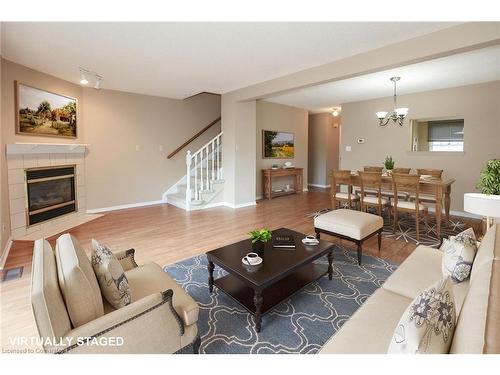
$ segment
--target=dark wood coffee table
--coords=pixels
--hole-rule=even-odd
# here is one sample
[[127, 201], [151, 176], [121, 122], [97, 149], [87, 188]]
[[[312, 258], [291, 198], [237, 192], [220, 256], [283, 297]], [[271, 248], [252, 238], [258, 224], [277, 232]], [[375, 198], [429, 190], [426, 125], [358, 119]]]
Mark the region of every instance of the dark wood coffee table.
[[[261, 332], [261, 316], [270, 310], [282, 301], [288, 298], [309, 284], [328, 274], [330, 280], [332, 280], [333, 269], [332, 265], [334, 244], [321, 240], [317, 246], [304, 246], [301, 241], [306, 235], [285, 228], [281, 228], [273, 231], [273, 235], [285, 234], [294, 236], [296, 248], [291, 250], [274, 248], [270, 242], [266, 244], [262, 254], [263, 262], [260, 266], [247, 266], [242, 263], [242, 259], [247, 253], [252, 252], [251, 240], [244, 240], [206, 253], [208, 260], [208, 276], [209, 289], [212, 294], [214, 285], [231, 297], [255, 316], [256, 331]], [[215, 265], [227, 271], [228, 275], [214, 280], [213, 274]], [[326, 255], [328, 259], [328, 266], [324, 265], [314, 264], [313, 261]]]

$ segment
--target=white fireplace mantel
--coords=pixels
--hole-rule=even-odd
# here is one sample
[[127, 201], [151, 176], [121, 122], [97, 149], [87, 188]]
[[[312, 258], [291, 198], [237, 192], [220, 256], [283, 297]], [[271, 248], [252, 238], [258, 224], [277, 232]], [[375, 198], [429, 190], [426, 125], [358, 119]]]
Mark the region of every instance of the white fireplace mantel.
[[86, 149], [90, 144], [66, 144], [44, 143], [17, 143], [13, 144], [6, 144], [6, 154], [8, 155], [35, 154], [52, 153], [50, 154], [63, 153], [67, 154], [72, 153], [77, 154], [81, 154], [85, 153]]

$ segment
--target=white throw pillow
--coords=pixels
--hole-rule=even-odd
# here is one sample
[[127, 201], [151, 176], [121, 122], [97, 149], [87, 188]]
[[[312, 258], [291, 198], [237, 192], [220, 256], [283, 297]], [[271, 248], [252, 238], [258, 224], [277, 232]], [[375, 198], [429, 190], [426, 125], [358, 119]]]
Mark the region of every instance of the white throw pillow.
[[442, 263], [442, 269], [443, 277], [451, 277], [453, 282], [458, 283], [467, 279], [470, 275], [474, 258], [477, 250], [477, 242], [472, 227], [456, 235], [444, 240], [440, 248], [443, 252]]
[[116, 309], [126, 306], [131, 303], [130, 288], [122, 266], [115, 256], [107, 247], [92, 239], [92, 251], [91, 262], [95, 273], [98, 280], [101, 291], [106, 300]]
[[388, 353], [424, 354], [445, 354], [449, 352], [450, 347], [456, 324], [456, 313], [451, 278], [447, 278], [440, 281], [423, 291], [413, 300], [405, 311], [396, 328], [392, 338], [388, 349]]

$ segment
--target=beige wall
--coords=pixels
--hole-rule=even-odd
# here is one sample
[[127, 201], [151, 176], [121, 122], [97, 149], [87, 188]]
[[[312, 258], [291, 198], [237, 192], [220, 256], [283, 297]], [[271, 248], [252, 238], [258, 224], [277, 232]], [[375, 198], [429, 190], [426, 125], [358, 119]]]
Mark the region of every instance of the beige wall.
[[[261, 170], [269, 168], [274, 164], [281, 165], [288, 161], [292, 162], [294, 166], [304, 168], [303, 180], [304, 182], [304, 188], [307, 188], [308, 166], [308, 110], [262, 101], [257, 101], [256, 142], [256, 197], [262, 196], [262, 179]], [[263, 158], [262, 130], [273, 130], [294, 133], [295, 145], [295, 155], [293, 159], [277, 159]], [[287, 184], [293, 185], [293, 179], [285, 178], [281, 178], [273, 181], [274, 188], [280, 188]]]
[[[291, 74], [226, 93], [222, 97], [222, 126], [224, 133], [224, 152], [226, 157], [223, 161], [224, 175], [226, 181], [224, 195], [226, 202], [236, 205], [252, 203], [254, 199], [254, 190], [255, 182], [249, 183], [248, 171], [255, 163], [255, 142], [252, 150], [247, 140], [255, 134], [255, 126], [252, 122], [256, 114], [237, 110], [241, 103], [263, 99], [295, 89], [357, 76], [369, 73], [429, 60], [477, 48], [482, 48], [488, 45], [498, 44], [500, 39], [500, 22], [470, 22], [394, 44]], [[241, 147], [248, 149], [249, 153], [239, 153], [235, 150]], [[252, 128], [243, 128], [241, 124], [252, 124]], [[239, 167], [246, 166], [245, 170]], [[247, 119], [242, 117], [248, 115]]]
[[334, 169], [338, 169], [339, 160], [340, 117], [334, 117], [329, 113], [323, 113], [319, 114], [313, 114], [309, 115], [308, 138], [308, 151], [309, 155], [308, 162], [308, 172], [309, 176], [308, 180], [309, 184], [314, 185], [326, 186], [329, 184], [328, 175], [330, 170]]
[[171, 159], [166, 159], [166, 154], [174, 150], [202, 128], [220, 115], [220, 97], [213, 95], [199, 95], [188, 100], [178, 100], [106, 90], [85, 89], [85, 141], [90, 144], [86, 162], [87, 209], [92, 209], [127, 204], [161, 200], [162, 194], [185, 174], [185, 152], [189, 149], [195, 151], [220, 131], [218, 124], [213, 127], [198, 139]]
[[[342, 104], [342, 131], [341, 168], [356, 169], [366, 165], [381, 165], [386, 155], [393, 155], [397, 167], [443, 168], [445, 177], [452, 177], [457, 180], [452, 186], [452, 210], [463, 211], [463, 194], [475, 190], [480, 171], [488, 159], [500, 157], [500, 81], [495, 82], [398, 96], [398, 103], [402, 106], [409, 107], [409, 114], [404, 126], [400, 127], [391, 123], [384, 128], [379, 126], [374, 112], [391, 108], [392, 97], [346, 104]], [[450, 153], [410, 152], [410, 126], [408, 120], [444, 117], [448, 116], [463, 117], [465, 121], [464, 136], [464, 153]], [[356, 138], [366, 138], [365, 144], [356, 144]], [[347, 144], [353, 148], [351, 152], [344, 151]]]
[[[5, 144], [20, 142], [49, 143], [89, 143], [86, 159], [86, 209], [102, 208], [119, 205], [161, 200], [164, 192], [185, 174], [185, 149], [170, 160], [166, 159], [166, 154], [171, 152], [198, 131], [220, 115], [220, 97], [215, 95], [199, 95], [187, 100], [178, 100], [106, 90], [96, 90], [80, 86], [2, 59], [1, 68], [2, 72], [1, 79], [2, 96], [1, 101], [2, 141], [1, 173], [2, 223], [8, 227], [6, 233], [10, 233], [10, 222], [7, 189], [7, 169], [4, 157]], [[78, 138], [74, 139], [19, 135], [15, 135], [14, 80], [37, 87], [78, 98]], [[217, 133], [220, 128], [216, 125], [187, 148], [195, 150]], [[2, 246], [8, 236], [2, 235]]]

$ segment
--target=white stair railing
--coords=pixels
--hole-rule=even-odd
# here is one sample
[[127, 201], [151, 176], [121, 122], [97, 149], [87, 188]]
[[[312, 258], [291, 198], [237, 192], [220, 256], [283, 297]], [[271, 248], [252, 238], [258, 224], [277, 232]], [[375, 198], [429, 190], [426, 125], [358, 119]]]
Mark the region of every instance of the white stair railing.
[[[196, 152], [191, 155], [191, 151], [187, 151], [186, 158], [186, 204], [188, 208], [193, 201], [201, 201], [201, 193], [211, 189], [213, 185], [213, 181], [219, 180], [223, 178], [222, 172], [221, 157], [222, 136], [223, 132], [221, 132], [208, 142]], [[194, 181], [190, 180], [194, 177]]]

